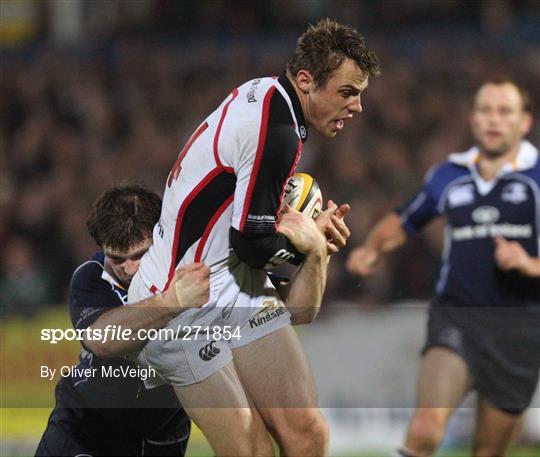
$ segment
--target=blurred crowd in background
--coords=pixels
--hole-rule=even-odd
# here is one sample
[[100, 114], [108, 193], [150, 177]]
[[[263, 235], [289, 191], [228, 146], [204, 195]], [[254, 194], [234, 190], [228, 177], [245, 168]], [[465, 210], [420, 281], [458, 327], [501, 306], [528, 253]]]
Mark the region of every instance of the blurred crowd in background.
[[[363, 110], [334, 140], [323, 140], [312, 131], [297, 170], [312, 173], [319, 182], [325, 198], [351, 203], [349, 249], [361, 243], [375, 220], [413, 195], [427, 170], [451, 152], [466, 149], [472, 144], [467, 120], [474, 91], [487, 78], [513, 77], [530, 91], [538, 115], [540, 96], [540, 1], [332, 1], [328, 0], [306, 1], [275, 0], [262, 2], [143, 0], [49, 2], [2, 1], [2, 23], [0, 33], [0, 300], [3, 312], [33, 313], [41, 307], [64, 303], [72, 271], [97, 250], [84, 225], [93, 200], [104, 190], [119, 183], [142, 183], [161, 194], [170, 169], [185, 142], [201, 120], [214, 109], [233, 88], [256, 76], [280, 75], [305, 25], [327, 15], [357, 27], [379, 56], [383, 75], [371, 81], [363, 99]], [[344, 269], [347, 251], [339, 253], [331, 264], [327, 294], [328, 303], [352, 302], [370, 307], [398, 300], [429, 299], [438, 273], [443, 221], [438, 221], [381, 265], [378, 274], [366, 280], [351, 277]], [[529, 139], [538, 146], [540, 142], [538, 121]]]

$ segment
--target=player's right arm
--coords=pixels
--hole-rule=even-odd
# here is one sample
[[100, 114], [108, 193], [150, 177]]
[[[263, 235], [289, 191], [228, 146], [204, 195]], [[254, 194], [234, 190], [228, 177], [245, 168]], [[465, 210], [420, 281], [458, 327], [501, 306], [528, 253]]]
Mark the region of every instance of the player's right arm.
[[407, 236], [405, 231], [402, 226], [401, 218], [397, 213], [393, 212], [388, 214], [379, 221], [369, 233], [364, 244], [354, 249], [350, 254], [347, 261], [347, 268], [350, 273], [362, 276], [369, 275], [373, 273], [378, 262], [383, 254], [390, 252], [398, 248], [405, 243]]
[[[154, 296], [126, 307], [116, 291], [112, 290], [110, 285], [95, 274], [100, 271], [92, 271], [99, 267], [95, 265], [75, 274], [70, 287], [70, 310], [73, 323], [76, 329], [88, 328], [99, 331], [103, 336], [106, 329], [113, 327], [131, 330], [131, 335], [136, 335], [140, 329], [148, 330], [160, 328], [181, 312], [194, 307], [200, 307], [208, 301], [209, 289], [209, 269], [201, 263], [188, 265], [177, 271], [167, 291], [162, 294]], [[137, 349], [144, 341], [136, 337], [125, 340], [109, 338], [105, 339], [93, 339], [86, 331], [83, 335], [83, 344], [89, 351], [102, 358], [118, 357]], [[95, 335], [99, 332], [90, 332]]]
[[365, 276], [373, 274], [378, 263], [383, 255], [396, 250], [406, 242], [408, 236], [420, 231], [424, 226], [443, 211], [439, 204], [441, 189], [438, 174], [443, 167], [438, 167], [428, 174], [422, 188], [417, 194], [401, 207], [383, 217], [373, 228], [369, 233], [364, 243], [352, 251], [348, 258], [346, 267], [349, 272], [356, 275]]

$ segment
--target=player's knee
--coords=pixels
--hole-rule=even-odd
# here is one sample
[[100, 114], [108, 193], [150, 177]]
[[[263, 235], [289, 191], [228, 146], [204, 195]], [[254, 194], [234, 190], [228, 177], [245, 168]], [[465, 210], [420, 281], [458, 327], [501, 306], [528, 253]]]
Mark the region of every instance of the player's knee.
[[273, 455], [273, 448], [263, 423], [254, 416], [251, 410], [247, 408], [236, 410], [236, 422], [235, 429], [237, 433], [232, 438], [234, 449], [227, 448], [227, 452], [242, 456], [268, 456]]
[[317, 409], [300, 409], [296, 410], [290, 409], [286, 409], [286, 420], [280, 422], [282, 426], [277, 430], [277, 440], [284, 454], [299, 455], [309, 455], [314, 456], [327, 454], [329, 440], [329, 428], [321, 414]]
[[312, 443], [312, 448], [317, 454], [312, 455], [321, 455], [325, 454], [329, 444], [329, 428], [326, 422], [320, 413], [318, 412], [317, 416], [312, 419], [306, 428], [304, 432], [305, 439], [310, 443]]
[[437, 449], [444, 436], [445, 422], [445, 418], [440, 412], [435, 409], [424, 409], [416, 412], [410, 425], [407, 435], [406, 447], [412, 450], [415, 454], [422, 455], [430, 455]]

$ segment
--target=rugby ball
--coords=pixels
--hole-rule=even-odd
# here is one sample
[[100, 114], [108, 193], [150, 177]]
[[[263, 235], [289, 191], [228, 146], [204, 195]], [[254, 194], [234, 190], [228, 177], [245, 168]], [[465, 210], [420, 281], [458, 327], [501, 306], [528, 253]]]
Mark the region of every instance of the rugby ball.
[[311, 175], [304, 173], [294, 173], [289, 179], [286, 185], [283, 199], [282, 208], [287, 204], [297, 211], [301, 212], [314, 218], [318, 216], [322, 210], [322, 193], [316, 180]]

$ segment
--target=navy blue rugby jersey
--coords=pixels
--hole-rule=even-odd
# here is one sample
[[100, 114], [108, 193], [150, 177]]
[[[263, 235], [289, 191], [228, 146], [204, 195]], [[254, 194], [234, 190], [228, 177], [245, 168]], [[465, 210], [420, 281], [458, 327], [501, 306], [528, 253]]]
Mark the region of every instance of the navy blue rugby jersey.
[[527, 277], [515, 271], [504, 272], [497, 267], [494, 257], [495, 247], [494, 237], [501, 236], [511, 241], [518, 241], [530, 256], [540, 257], [540, 162], [538, 150], [528, 141], [522, 141], [515, 162], [504, 166], [496, 178], [490, 181], [483, 180], [477, 171], [478, 148], [474, 147], [465, 152], [451, 154], [447, 160], [430, 171], [421, 190], [408, 202], [397, 210], [401, 217], [403, 227], [409, 235], [417, 232], [436, 216], [446, 215], [447, 221], [440, 276], [436, 288], [436, 303], [448, 306], [536, 306], [540, 308], [540, 279]]
[[[107, 374], [108, 367], [129, 367], [136, 368], [136, 364], [124, 358], [101, 359], [83, 347], [75, 374], [59, 383], [59, 388], [65, 390], [66, 396], [70, 398], [69, 407], [92, 409], [94, 416], [97, 410], [105, 419], [109, 418], [114, 420], [118, 427], [125, 425], [143, 432], [160, 428], [167, 424], [171, 425], [183, 423], [188, 419], [171, 387], [167, 385], [148, 390], [144, 388], [143, 382], [137, 377], [114, 377]], [[104, 255], [101, 251], [74, 271], [69, 290], [69, 301], [71, 321], [76, 329], [84, 329], [91, 325], [105, 312], [115, 307], [126, 305], [127, 291], [110, 275], [104, 270]], [[96, 368], [94, 376], [88, 377], [78, 375], [86, 368]]]

